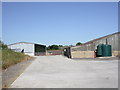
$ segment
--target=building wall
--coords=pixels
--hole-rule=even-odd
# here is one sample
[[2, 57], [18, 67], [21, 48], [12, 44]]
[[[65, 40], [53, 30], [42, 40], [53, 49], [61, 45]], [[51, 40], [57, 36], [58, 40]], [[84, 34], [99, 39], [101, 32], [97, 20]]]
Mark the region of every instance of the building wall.
[[47, 55], [62, 55], [63, 53], [63, 51], [61, 50], [47, 50]]
[[71, 57], [72, 58], [95, 58], [95, 56], [94, 51], [75, 51], [70, 53], [72, 54]]
[[24, 53], [30, 55], [30, 56], [34, 56], [34, 44], [26, 43], [18, 43], [14, 44], [8, 45], [8, 49], [9, 48], [17, 52], [21, 52], [24, 48]]
[[[120, 34], [120, 33], [115, 33], [115, 34], [104, 36], [106, 37], [99, 38], [88, 42], [84, 44], [79, 46], [71, 47], [71, 52], [76, 52], [77, 54], [77, 51], [93, 51], [98, 48], [96, 47], [100, 44], [106, 44], [107, 41], [107, 45], [108, 44], [112, 46], [112, 55], [114, 56], [118, 56], [118, 53], [116, 52], [120, 51], [119, 45], [118, 45], [120, 42], [120, 38], [119, 40]], [[71, 54], [74, 55], [76, 54]], [[78, 56], [79, 57], [82, 55]]]

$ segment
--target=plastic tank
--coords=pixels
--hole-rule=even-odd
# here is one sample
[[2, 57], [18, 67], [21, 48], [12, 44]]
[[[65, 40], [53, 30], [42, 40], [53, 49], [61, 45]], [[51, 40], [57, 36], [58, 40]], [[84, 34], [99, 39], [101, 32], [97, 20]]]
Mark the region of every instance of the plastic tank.
[[103, 50], [102, 54], [103, 58], [105, 56], [112, 56], [112, 54], [111, 45], [103, 45], [102, 50]]
[[102, 56], [103, 50], [102, 51], [103, 47], [103, 44], [99, 44], [97, 47], [97, 54], [98, 58], [100, 56]]

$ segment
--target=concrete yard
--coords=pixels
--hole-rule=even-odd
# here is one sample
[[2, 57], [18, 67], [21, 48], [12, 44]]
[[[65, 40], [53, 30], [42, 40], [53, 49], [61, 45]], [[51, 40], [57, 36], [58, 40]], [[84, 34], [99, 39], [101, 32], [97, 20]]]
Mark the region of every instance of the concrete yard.
[[27, 69], [13, 82], [10, 88], [118, 88], [118, 60], [96, 60], [75, 60], [69, 59], [65, 57], [61, 56], [38, 56], [35, 61], [33, 61], [31, 65], [29, 65]]

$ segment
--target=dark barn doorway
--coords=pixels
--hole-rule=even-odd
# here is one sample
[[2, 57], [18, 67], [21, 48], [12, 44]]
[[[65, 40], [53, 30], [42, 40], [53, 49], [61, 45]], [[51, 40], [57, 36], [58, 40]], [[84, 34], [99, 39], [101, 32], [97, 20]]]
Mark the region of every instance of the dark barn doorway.
[[46, 46], [37, 44], [36, 43], [34, 49], [35, 47], [34, 51], [35, 49], [35, 56], [41, 56], [46, 55]]

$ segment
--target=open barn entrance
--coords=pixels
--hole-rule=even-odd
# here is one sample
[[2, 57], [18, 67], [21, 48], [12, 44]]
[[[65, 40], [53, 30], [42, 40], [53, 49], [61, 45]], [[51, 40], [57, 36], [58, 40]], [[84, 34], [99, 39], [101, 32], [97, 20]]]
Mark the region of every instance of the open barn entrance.
[[42, 45], [35, 44], [34, 49], [35, 47], [34, 51], [35, 49], [35, 56], [41, 56], [46, 55], [46, 46]]

